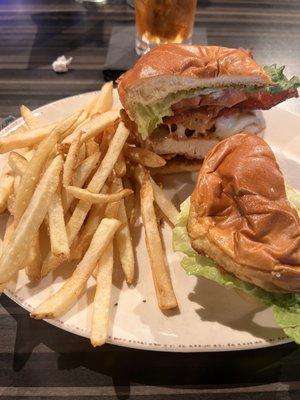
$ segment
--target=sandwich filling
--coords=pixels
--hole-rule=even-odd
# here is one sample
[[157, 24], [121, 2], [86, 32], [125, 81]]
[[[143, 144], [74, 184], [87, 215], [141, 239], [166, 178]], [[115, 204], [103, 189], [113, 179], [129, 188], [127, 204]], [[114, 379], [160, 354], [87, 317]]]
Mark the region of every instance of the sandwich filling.
[[274, 65], [263, 68], [272, 80], [273, 85], [257, 86], [236, 86], [217, 88], [199, 88], [188, 90], [184, 90], [169, 94], [168, 96], [154, 103], [147, 104], [135, 103], [129, 112], [133, 115], [138, 131], [143, 140], [154, 138], [158, 139], [168, 135], [178, 140], [197, 136], [204, 137], [212, 136], [223, 138], [222, 130], [218, 129], [220, 124], [237, 118], [242, 114], [248, 116], [255, 116], [254, 110], [266, 110], [289, 98], [298, 97], [297, 89], [300, 85], [300, 81], [296, 76], [288, 80], [283, 72], [284, 67], [279, 68]]

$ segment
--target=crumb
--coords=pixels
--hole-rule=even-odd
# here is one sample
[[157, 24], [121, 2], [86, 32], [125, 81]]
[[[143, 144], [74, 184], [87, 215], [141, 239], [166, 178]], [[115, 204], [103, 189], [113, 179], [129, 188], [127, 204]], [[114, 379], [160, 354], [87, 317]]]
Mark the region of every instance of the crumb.
[[117, 306], [118, 304], [119, 303], [115, 303], [114, 306]]
[[144, 298], [143, 303], [146, 303], [146, 300]]

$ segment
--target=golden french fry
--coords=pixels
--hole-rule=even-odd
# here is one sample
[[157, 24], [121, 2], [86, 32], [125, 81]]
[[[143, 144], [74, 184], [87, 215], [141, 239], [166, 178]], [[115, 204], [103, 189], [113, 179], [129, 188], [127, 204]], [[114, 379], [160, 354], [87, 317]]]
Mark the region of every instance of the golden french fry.
[[166, 160], [160, 156], [153, 152], [147, 149], [131, 146], [130, 147], [127, 143], [124, 147], [124, 154], [127, 158], [136, 163], [141, 164], [147, 167], [150, 167], [155, 168], [164, 166], [166, 164]]
[[44, 219], [51, 201], [52, 197], [58, 187], [60, 173], [62, 169], [63, 161], [61, 156], [57, 156], [46, 171], [36, 189], [25, 212], [24, 213], [19, 223], [16, 227], [10, 243], [4, 250], [0, 260], [0, 284], [8, 281], [17, 271], [26, 259], [28, 250]]
[[[129, 134], [128, 130], [123, 123], [120, 123], [115, 134], [110, 143], [108, 150], [99, 167], [87, 187], [90, 192], [99, 193], [101, 190], [106, 180], [112, 171], [115, 163], [124, 145]], [[67, 224], [67, 233], [70, 247], [72, 247], [74, 241], [78, 234], [91, 207], [91, 204], [80, 200]], [[42, 276], [45, 276], [49, 272], [57, 268], [62, 262], [60, 258], [56, 257], [50, 253], [48, 253], [42, 267]]]
[[129, 178], [125, 177], [123, 179], [124, 186], [125, 188], [133, 190], [133, 194], [130, 196], [125, 197], [124, 200], [127, 217], [129, 224], [133, 226], [135, 224], [137, 217], [137, 210], [136, 203], [135, 192], [133, 184]]
[[181, 161], [175, 160], [169, 160], [166, 165], [158, 168], [149, 169], [152, 176], [170, 174], [177, 174], [179, 173], [199, 171], [202, 165], [202, 160], [190, 160], [186, 161], [186, 160]]
[[[178, 211], [171, 201], [169, 201], [165, 195], [164, 191], [158, 186], [154, 180], [150, 177], [150, 181], [153, 189], [154, 195], [154, 199], [159, 208], [162, 212], [173, 225], [174, 226], [176, 225], [179, 215]], [[146, 174], [145, 169], [140, 165], [135, 168], [134, 176], [141, 185]]]
[[147, 173], [142, 184], [140, 193], [141, 201], [141, 212], [146, 235], [146, 242], [152, 273], [158, 304], [162, 310], [171, 309], [177, 307], [177, 301], [174, 292], [168, 269], [164, 255], [163, 248], [158, 227], [153, 203], [154, 201], [153, 189]]
[[[82, 231], [79, 236], [78, 240], [73, 245], [72, 252], [72, 256], [76, 259], [80, 259], [86, 251], [97, 228], [103, 216], [105, 209], [106, 204], [94, 204], [91, 209], [86, 220]], [[109, 190], [105, 184], [101, 191], [102, 194], [107, 194], [105, 193]], [[117, 212], [114, 217], [117, 218]]]
[[40, 279], [41, 273], [41, 265], [42, 260], [40, 248], [39, 233], [39, 231], [35, 236], [30, 246], [28, 253], [28, 258], [27, 263], [25, 269], [27, 276], [32, 280], [36, 280]]
[[122, 153], [121, 152], [116, 162], [114, 170], [115, 170], [116, 175], [120, 177], [124, 177], [126, 173], [126, 163], [124, 157]]
[[88, 190], [73, 186], [67, 186], [66, 188], [67, 192], [74, 196], [74, 197], [84, 201], [97, 204], [98, 203], [109, 203], [118, 201], [129, 195], [130, 195], [134, 192], [133, 191], [129, 189], [123, 189], [118, 192], [110, 194], [97, 194], [93, 193]]
[[39, 143], [46, 138], [55, 127], [57, 125], [52, 123], [52, 124], [32, 130], [24, 132], [11, 134], [11, 135], [0, 138], [0, 153], [5, 153], [9, 151], [30, 146], [33, 146]]
[[11, 215], [10, 215], [7, 220], [4, 237], [3, 239], [2, 246], [2, 251], [3, 253], [3, 249], [8, 245], [12, 238], [12, 236], [14, 232], [14, 217]]
[[85, 160], [86, 156], [86, 144], [84, 143], [82, 143], [79, 148], [77, 159], [76, 166], [76, 168]]
[[26, 169], [28, 165], [28, 162], [26, 158], [18, 153], [14, 151], [13, 151], [9, 153], [8, 164], [11, 168], [15, 175], [17, 175], [22, 176]]
[[104, 113], [111, 109], [113, 104], [113, 82], [111, 81], [106, 83], [102, 86], [102, 87], [100, 92], [91, 110], [90, 111], [90, 115], [92, 115], [96, 113]]
[[86, 151], [87, 157], [88, 157], [95, 153], [99, 153], [99, 144], [94, 141], [94, 139], [92, 139], [86, 142]]
[[96, 231], [89, 248], [83, 258], [74, 271], [72, 275], [56, 293], [47, 299], [31, 313], [31, 316], [38, 319], [47, 318], [56, 318], [62, 314], [71, 307], [81, 293], [88, 279], [91, 275], [99, 259], [108, 245], [112, 240], [115, 233], [121, 224], [118, 220], [105, 218], [101, 222]]
[[68, 128], [73, 125], [77, 118], [77, 115], [73, 115], [65, 120], [56, 127], [45, 140], [41, 142], [31, 159], [26, 170], [22, 176], [18, 191], [16, 196], [15, 207], [15, 222], [17, 225], [30, 200], [38, 182], [43, 169], [48, 158], [58, 141]]
[[93, 305], [92, 323], [90, 340], [94, 347], [103, 345], [106, 342], [108, 334], [109, 316], [112, 283], [113, 261], [113, 245], [111, 242], [105, 250], [98, 262], [98, 270], [96, 278], [96, 290]]
[[[77, 168], [72, 178], [72, 184], [77, 187], [81, 188], [85, 183], [89, 177], [96, 167], [100, 157], [100, 153], [94, 153], [83, 161]], [[62, 192], [62, 201], [65, 215], [70, 208], [70, 207], [74, 198], [71, 194], [67, 193], [67, 192], [63, 187]]]
[[7, 201], [10, 195], [13, 191], [14, 185], [14, 177], [10, 175], [6, 174], [1, 178], [0, 183], [0, 213], [2, 213], [6, 210], [7, 206]]
[[116, 233], [116, 243], [118, 251], [121, 264], [125, 277], [127, 283], [130, 284], [133, 282], [135, 265], [133, 248], [131, 236], [128, 223], [124, 202], [123, 198], [120, 203], [118, 214], [118, 218], [122, 224], [120, 228]]
[[[119, 210], [120, 202], [121, 201], [116, 201], [118, 202], [108, 203], [105, 209], [105, 217], [108, 218], [117, 218]], [[109, 193], [114, 193], [118, 191], [122, 190], [123, 187], [121, 178], [117, 177], [116, 176], [112, 182], [111, 181]]]
[[62, 143], [65, 144], [70, 144], [74, 140], [76, 136], [80, 133], [82, 134], [81, 138], [81, 142], [86, 142], [91, 139], [97, 136], [102, 132], [117, 119], [119, 115], [117, 111], [108, 111], [100, 115], [95, 118], [88, 120], [78, 128], [75, 130], [73, 134], [65, 138]]
[[20, 112], [26, 124], [29, 129], [35, 129], [40, 127], [40, 124], [37, 117], [35, 116], [29, 108], [23, 105], [20, 108]]
[[49, 207], [48, 214], [48, 219], [50, 239], [51, 251], [54, 255], [58, 257], [68, 258], [70, 253], [64, 218], [64, 214], [61, 199], [60, 193], [57, 191], [53, 196]]
[[65, 187], [69, 185], [70, 185], [73, 173], [76, 168], [77, 162], [78, 150], [79, 152], [81, 134], [79, 134], [74, 140], [71, 144], [64, 164], [63, 175], [63, 186]]

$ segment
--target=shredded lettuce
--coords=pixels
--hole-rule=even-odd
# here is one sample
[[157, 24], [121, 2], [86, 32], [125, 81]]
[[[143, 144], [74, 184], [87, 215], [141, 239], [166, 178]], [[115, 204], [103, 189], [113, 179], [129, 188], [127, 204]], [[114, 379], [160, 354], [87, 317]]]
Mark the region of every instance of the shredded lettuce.
[[[268, 292], [250, 283], [245, 282], [234, 276], [225, 272], [221, 272], [216, 263], [208, 257], [199, 255], [192, 247], [189, 238], [187, 230], [187, 224], [190, 206], [190, 197], [181, 204], [180, 216], [173, 232], [173, 249], [186, 255], [182, 260], [181, 265], [189, 275], [194, 275], [206, 278], [228, 288], [235, 288], [241, 290], [249, 295], [253, 296], [268, 306], [273, 306], [274, 317], [279, 326], [284, 330], [285, 334], [300, 345], [300, 294], [295, 293], [285, 294]], [[286, 188], [287, 196], [292, 205], [297, 209], [300, 214], [300, 194], [287, 185]]]

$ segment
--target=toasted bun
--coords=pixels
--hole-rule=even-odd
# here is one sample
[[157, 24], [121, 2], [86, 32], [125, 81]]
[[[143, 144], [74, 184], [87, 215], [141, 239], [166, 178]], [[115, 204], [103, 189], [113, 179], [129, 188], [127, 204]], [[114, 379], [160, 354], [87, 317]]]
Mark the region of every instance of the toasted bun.
[[134, 67], [121, 76], [118, 81], [118, 90], [121, 103], [132, 118], [132, 107], [134, 103], [149, 104], [165, 97], [169, 94], [182, 90], [186, 90], [201, 87], [220, 87], [233, 84], [252, 85], [263, 85], [272, 83], [269, 77], [259, 65], [254, 61], [249, 50], [241, 49], [234, 49], [216, 46], [187, 45], [175, 44], [164, 44], [150, 51], [138, 60]]
[[188, 232], [191, 238], [192, 246], [200, 253], [204, 253], [215, 260], [222, 268], [243, 280], [250, 282], [269, 291], [278, 291], [291, 292], [300, 291], [300, 221], [297, 213], [287, 200], [283, 177], [270, 148], [264, 140], [257, 136], [249, 134], [238, 134], [219, 143], [210, 153], [205, 160], [199, 174], [197, 184], [191, 198], [191, 205], [188, 226]]

